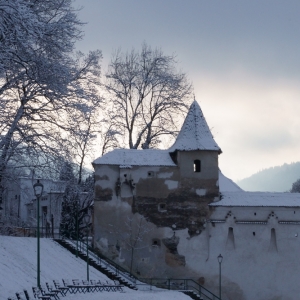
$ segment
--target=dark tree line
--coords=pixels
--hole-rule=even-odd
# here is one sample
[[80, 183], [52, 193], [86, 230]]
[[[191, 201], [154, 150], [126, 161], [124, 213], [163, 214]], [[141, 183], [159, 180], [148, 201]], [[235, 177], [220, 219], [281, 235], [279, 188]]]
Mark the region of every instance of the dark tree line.
[[291, 188], [290, 192], [295, 193], [300, 193], [300, 179], [299, 179], [292, 184], [292, 188]]

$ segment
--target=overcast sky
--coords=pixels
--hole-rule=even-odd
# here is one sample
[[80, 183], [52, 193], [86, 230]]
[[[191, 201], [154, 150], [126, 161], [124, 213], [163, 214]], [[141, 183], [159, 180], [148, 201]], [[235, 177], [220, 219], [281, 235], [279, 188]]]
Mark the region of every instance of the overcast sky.
[[83, 7], [79, 15], [81, 20], [88, 23], [84, 28], [85, 36], [81, 42], [77, 44], [77, 48], [84, 51], [99, 49], [103, 52], [103, 74], [113, 51], [120, 47], [125, 51], [134, 48], [139, 49], [144, 41], [154, 48], [159, 47], [167, 54], [177, 54], [178, 68], [185, 72], [194, 85], [196, 99], [199, 103], [215, 138], [223, 152], [220, 156], [220, 167], [224, 174], [234, 180], [242, 179], [262, 169], [287, 163], [299, 161], [300, 139], [300, 83], [300, 0], [251, 0], [247, 1], [233, 0], [76, 0], [74, 6]]

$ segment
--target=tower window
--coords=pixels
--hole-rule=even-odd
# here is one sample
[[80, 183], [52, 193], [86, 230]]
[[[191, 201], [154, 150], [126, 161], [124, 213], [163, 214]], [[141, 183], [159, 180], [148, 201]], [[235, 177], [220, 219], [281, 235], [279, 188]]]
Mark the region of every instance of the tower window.
[[158, 207], [158, 211], [161, 212], [165, 212], [166, 210], [166, 204], [164, 203], [159, 203]]
[[154, 172], [152, 171], [148, 171], [148, 177], [154, 177]]
[[199, 160], [194, 160], [194, 172], [200, 172], [201, 170], [201, 161]]
[[162, 244], [160, 244], [160, 240], [158, 239], [153, 239], [152, 242], [152, 246], [154, 247], [158, 247]]

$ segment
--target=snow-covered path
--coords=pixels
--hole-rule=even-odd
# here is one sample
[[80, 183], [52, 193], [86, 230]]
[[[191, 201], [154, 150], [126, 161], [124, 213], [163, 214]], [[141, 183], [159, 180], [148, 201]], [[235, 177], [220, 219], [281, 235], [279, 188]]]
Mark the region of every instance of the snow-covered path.
[[[33, 238], [12, 237], [0, 236], [0, 300], [5, 300], [9, 297], [15, 297], [15, 293], [27, 289], [31, 294], [32, 287], [37, 285], [36, 275], [37, 257], [37, 240]], [[48, 282], [53, 283], [53, 279], [62, 282], [62, 278], [71, 279], [86, 279], [86, 263], [79, 258], [77, 258], [68, 251], [50, 239], [41, 239], [41, 284]], [[82, 294], [68, 295], [62, 299], [69, 300], [103, 300], [107, 299], [116, 300], [155, 300], [163, 300], [167, 299], [178, 300], [187, 300], [191, 298], [179, 292], [168, 291], [154, 292], [150, 292], [134, 291], [126, 288], [124, 293], [116, 292], [98, 292]], [[109, 279], [105, 275], [90, 266], [90, 279], [105, 280]]]
[[125, 293], [113, 292], [105, 292], [85, 294], [67, 295], [69, 296], [62, 298], [65, 300], [100, 300], [98, 299], [105, 300], [165, 300], [169, 299], [176, 300], [191, 300], [191, 298], [187, 296], [180, 292], [170, 291], [158, 291], [152, 292], [148, 291], [148, 292], [128, 290], [126, 289]]

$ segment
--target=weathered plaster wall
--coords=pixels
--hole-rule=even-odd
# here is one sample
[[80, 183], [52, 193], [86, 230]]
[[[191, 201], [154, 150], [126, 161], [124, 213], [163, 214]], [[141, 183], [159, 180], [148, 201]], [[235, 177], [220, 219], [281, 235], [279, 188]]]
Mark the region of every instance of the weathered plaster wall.
[[[218, 182], [218, 155], [216, 151], [192, 151], [188, 152], [178, 152], [177, 155], [178, 166], [172, 167], [138, 166], [134, 166], [130, 168], [120, 168], [119, 166], [107, 165], [95, 165], [95, 201], [110, 201], [117, 197], [133, 206], [132, 211], [137, 212], [159, 227], [167, 227], [175, 229], [183, 229], [187, 228], [190, 236], [199, 235], [204, 228], [205, 221], [210, 217], [210, 212], [207, 205], [219, 198]], [[201, 160], [201, 172], [194, 172], [194, 161], [197, 159]], [[96, 209], [94, 217], [98, 218], [98, 213]]]
[[[205, 151], [178, 151], [177, 156], [178, 165], [180, 166], [180, 174], [181, 178], [209, 179], [218, 179], [218, 151]], [[201, 172], [194, 172], [194, 161], [198, 159], [201, 161]]]
[[[245, 207], [216, 207], [211, 210], [211, 222], [206, 223], [206, 227], [200, 235], [191, 236], [187, 229], [181, 229], [166, 227], [158, 227], [137, 213], [133, 213], [129, 202], [116, 197], [109, 201], [99, 201], [95, 203], [95, 210], [100, 214], [95, 220], [95, 227], [102, 228], [102, 232], [98, 232], [95, 242], [98, 247], [108, 253], [120, 263], [130, 267], [131, 252], [124, 240], [128, 237], [129, 228], [125, 224], [130, 219], [135, 220], [135, 229], [141, 217], [149, 232], [143, 238], [134, 253], [133, 271], [138, 272], [140, 276], [179, 277], [191, 277], [218, 294], [219, 266], [217, 257], [221, 253], [223, 257], [222, 268], [222, 299], [243, 300], [257, 299], [262, 300], [287, 300], [298, 299], [299, 292], [298, 277], [300, 270], [298, 254], [300, 247], [300, 234], [299, 225], [278, 224], [279, 221], [300, 221], [300, 210], [295, 208]], [[122, 234], [118, 230], [122, 229]]]
[[[95, 165], [95, 194], [94, 219], [95, 245], [112, 257], [129, 267], [131, 259], [131, 252], [125, 242], [129, 231], [128, 222], [137, 223], [136, 217], [142, 219], [151, 229], [143, 238], [143, 247], [137, 251], [138, 271], [148, 277], [151, 272], [156, 276], [181, 276], [186, 277], [185, 255], [176, 250], [181, 240], [172, 232], [185, 229], [189, 237], [200, 235], [205, 228], [207, 220], [211, 213], [207, 205], [219, 198], [218, 182], [218, 155], [216, 151], [192, 151], [190, 152], [177, 152], [177, 158], [178, 166], [171, 167], [155, 166], [134, 166], [127, 168], [111, 165]], [[194, 163], [196, 159], [201, 160], [201, 172], [194, 172]], [[157, 266], [152, 270], [153, 260]], [[198, 275], [189, 269], [189, 274]]]
[[[299, 229], [297, 225], [288, 225], [278, 224], [279, 220], [300, 220], [300, 210], [293, 208], [272, 208], [262, 207], [258, 208], [240, 207], [233, 208], [217, 207], [212, 215], [213, 220], [226, 221], [222, 223], [210, 223], [206, 228], [206, 234], [190, 238], [184, 230], [176, 233], [180, 238], [178, 249], [180, 253], [184, 253], [186, 258], [186, 267], [199, 272], [199, 276], [204, 277], [205, 284], [217, 293], [218, 289], [218, 283], [219, 265], [216, 257], [221, 253], [223, 257], [222, 268], [222, 299], [258, 299], [262, 300], [293, 299], [298, 299], [300, 289], [298, 283], [298, 276], [300, 269], [299, 261], [297, 254], [300, 248]], [[256, 222], [248, 223], [251, 219]]]

